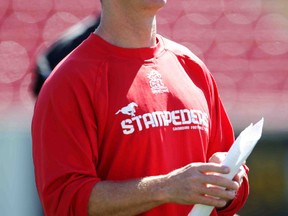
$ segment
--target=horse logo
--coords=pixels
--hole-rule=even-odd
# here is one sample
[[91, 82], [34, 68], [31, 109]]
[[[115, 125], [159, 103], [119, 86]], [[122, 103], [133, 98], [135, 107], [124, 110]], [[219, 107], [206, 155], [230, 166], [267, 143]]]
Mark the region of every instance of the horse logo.
[[119, 110], [115, 113], [116, 115], [120, 113], [127, 115], [129, 115], [133, 117], [135, 116], [135, 111], [136, 113], [135, 107], [139, 107], [138, 106], [135, 102], [131, 102], [131, 103], [124, 107]]

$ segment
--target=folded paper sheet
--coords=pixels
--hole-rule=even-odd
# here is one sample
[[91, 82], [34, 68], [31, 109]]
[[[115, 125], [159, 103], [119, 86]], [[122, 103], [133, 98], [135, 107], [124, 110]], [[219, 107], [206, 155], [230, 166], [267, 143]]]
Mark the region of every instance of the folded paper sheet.
[[[242, 131], [231, 147], [226, 156], [222, 164], [229, 167], [230, 169], [230, 173], [226, 175], [221, 175], [229, 179], [233, 179], [240, 167], [246, 160], [251, 153], [261, 136], [263, 127], [264, 119], [262, 118], [261, 120], [254, 125], [250, 125]], [[188, 215], [189, 216], [209, 216], [212, 211], [214, 207], [200, 204], [196, 204]]]

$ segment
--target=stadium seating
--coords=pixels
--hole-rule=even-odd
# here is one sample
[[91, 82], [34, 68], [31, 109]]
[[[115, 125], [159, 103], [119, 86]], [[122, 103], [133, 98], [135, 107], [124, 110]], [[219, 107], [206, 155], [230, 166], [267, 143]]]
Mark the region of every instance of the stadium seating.
[[[190, 1], [186, 0], [176, 1], [169, 0], [166, 8], [161, 11], [158, 18], [158, 32], [188, 47], [205, 62], [217, 81], [221, 95], [234, 125], [237, 129], [264, 116], [266, 120], [266, 128], [270, 130], [288, 130], [288, 125], [285, 121], [288, 117], [288, 27], [287, 0], [278, 0], [272, 4], [264, 0], [196, 0]], [[39, 52], [47, 47], [66, 29], [92, 13], [100, 13], [100, 4], [98, 0], [71, 1], [63, 0], [32, 0], [28, 1], [16, 0], [6, 0], [1, 2], [0, 13], [0, 115], [5, 115], [10, 112], [12, 107], [20, 107], [31, 111], [33, 109], [34, 99], [30, 92], [30, 84], [33, 77], [31, 72], [35, 64], [35, 58]]]

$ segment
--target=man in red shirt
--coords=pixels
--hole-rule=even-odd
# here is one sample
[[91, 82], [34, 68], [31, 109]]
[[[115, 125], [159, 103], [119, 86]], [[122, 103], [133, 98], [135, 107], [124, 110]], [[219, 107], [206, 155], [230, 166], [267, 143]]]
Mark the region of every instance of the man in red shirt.
[[229, 168], [219, 165], [234, 140], [233, 130], [221, 101], [213, 78], [203, 63], [186, 48], [161, 36], [156, 33], [156, 12], [166, 4], [166, 0], [103, 0], [100, 26], [75, 50], [59, 64], [45, 83], [38, 98], [32, 123], [33, 155], [37, 188], [46, 215], [143, 215], [147, 216], [166, 215], [187, 215], [195, 203], [216, 206], [211, 215], [234, 215], [245, 203], [249, 190], [247, 174], [247, 168], [244, 164], [232, 181], [216, 175], [229, 173]]

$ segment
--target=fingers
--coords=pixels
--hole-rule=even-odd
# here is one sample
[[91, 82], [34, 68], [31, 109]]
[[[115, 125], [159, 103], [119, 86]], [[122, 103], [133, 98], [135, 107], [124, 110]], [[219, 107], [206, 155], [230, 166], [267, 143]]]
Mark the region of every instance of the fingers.
[[[165, 176], [168, 182], [167, 185], [167, 190], [168, 198], [169, 202], [173, 202], [185, 204], [194, 204], [198, 203], [206, 205], [214, 206], [220, 208], [224, 206], [231, 200], [235, 198], [236, 191], [239, 189], [239, 184], [234, 180], [227, 179], [218, 174], [228, 174], [231, 170], [226, 166], [215, 163], [209, 163], [191, 163], [186, 166], [173, 171]], [[242, 174], [239, 172], [235, 179], [240, 178]]]
[[233, 179], [235, 181], [239, 184], [240, 187], [243, 181], [243, 179], [246, 174], [246, 172], [243, 166], [242, 165], [239, 169], [238, 173], [237, 173]]
[[207, 164], [202, 164], [197, 166], [197, 169], [200, 175], [198, 180], [203, 184], [208, 184], [213, 185], [219, 187], [225, 188], [228, 190], [238, 190], [239, 186], [236, 182], [240, 181], [240, 178], [243, 178], [243, 173], [241, 172], [237, 173], [240, 175], [235, 176], [235, 179], [231, 180], [224, 177], [219, 176], [219, 174], [228, 174], [230, 171], [229, 167], [220, 165], [221, 164], [209, 163], [205, 163]]
[[226, 200], [230, 200], [235, 198], [236, 190], [225, 190], [224, 188], [220, 187], [216, 187], [213, 185], [207, 185], [206, 187], [207, 189], [205, 190], [205, 194], [213, 197], [221, 198]]
[[236, 181], [228, 179], [227, 178], [215, 175], [207, 175], [203, 178], [203, 182], [204, 180], [208, 186], [211, 185], [215, 187], [228, 190], [233, 191], [237, 191], [239, 189], [239, 185]]
[[211, 206], [213, 206], [217, 208], [221, 208], [225, 206], [226, 206], [227, 202], [226, 200], [217, 198], [215, 197], [204, 195], [197, 195], [199, 196], [195, 196], [196, 201], [197, 199], [197, 204], [201, 204]]
[[218, 153], [214, 153], [209, 160], [209, 162], [217, 163], [219, 164], [223, 162], [226, 157], [227, 153], [228, 152], [216, 152]]
[[214, 206], [218, 208], [222, 208], [223, 207], [231, 200], [235, 198], [236, 194], [236, 192], [234, 191], [228, 191], [223, 189], [223, 188], [209, 186], [207, 187], [201, 188], [196, 195], [196, 197], [193, 197], [198, 201], [196, 202], [202, 204], [207, 205]]
[[229, 167], [225, 166], [215, 163], [207, 163], [205, 164], [204, 164], [198, 167], [198, 170], [203, 173], [215, 173], [228, 174], [230, 171]]

